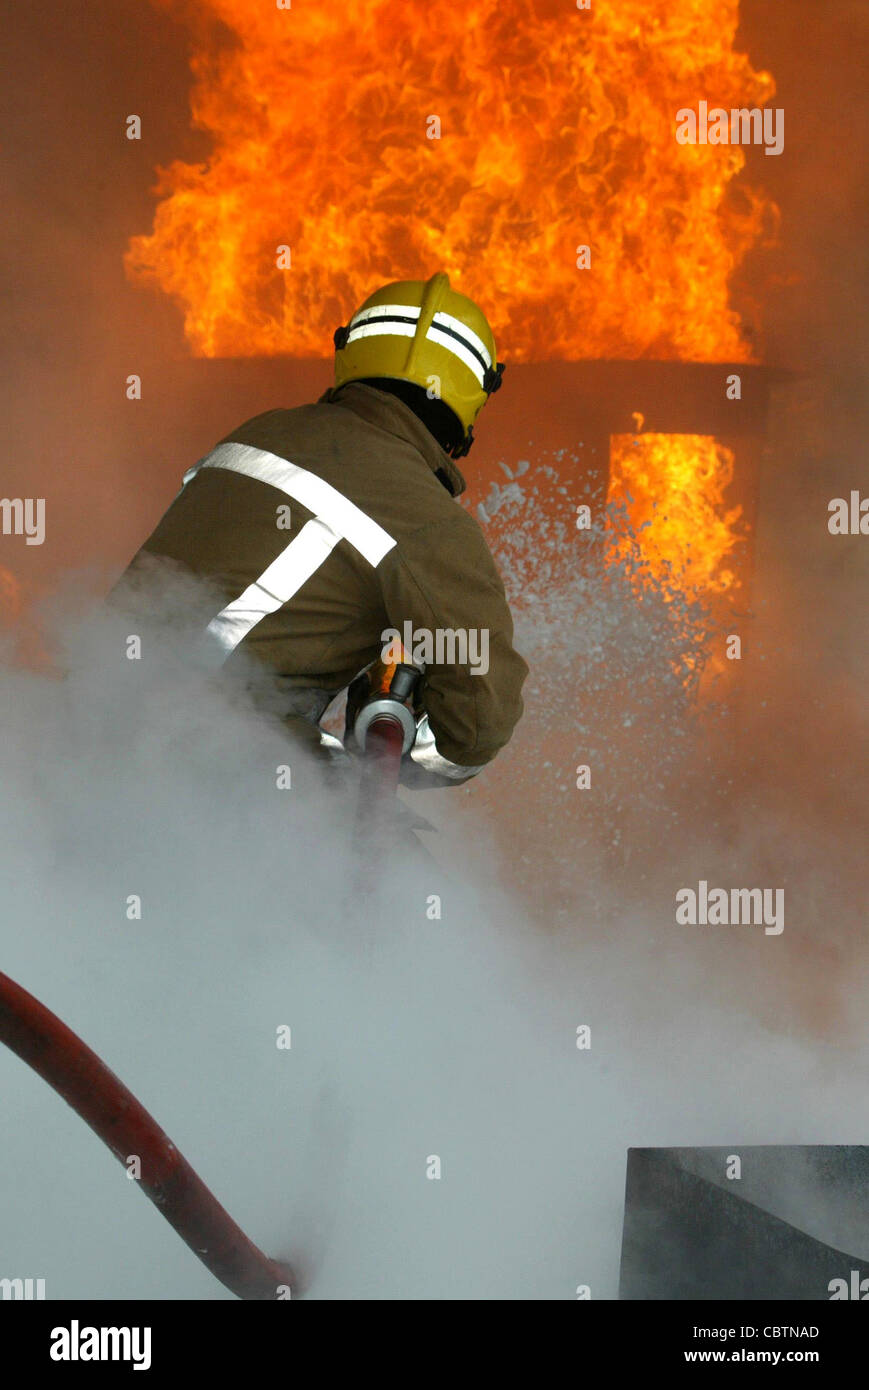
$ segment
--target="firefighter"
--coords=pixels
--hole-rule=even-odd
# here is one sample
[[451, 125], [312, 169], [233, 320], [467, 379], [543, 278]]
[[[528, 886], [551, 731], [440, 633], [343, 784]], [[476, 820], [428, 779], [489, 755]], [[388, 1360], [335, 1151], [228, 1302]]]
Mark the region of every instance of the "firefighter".
[[207, 583], [201, 636], [213, 664], [229, 671], [242, 660], [268, 672], [289, 723], [320, 744], [319, 721], [334, 698], [382, 657], [387, 633], [423, 634], [436, 658], [427, 665], [416, 692], [416, 739], [401, 773], [405, 786], [456, 785], [476, 775], [507, 743], [522, 712], [521, 690], [528, 668], [513, 646], [512, 620], [499, 574], [477, 523], [456, 500], [466, 483], [456, 463], [472, 446], [474, 421], [490, 395], [499, 388], [503, 370], [486, 317], [473, 302], [451, 288], [446, 273], [427, 280], [390, 283], [372, 294], [335, 336], [335, 384], [314, 404], [265, 412], [239, 426], [185, 474], [181, 491], [116, 586], [113, 598], [132, 592], [164, 565]]

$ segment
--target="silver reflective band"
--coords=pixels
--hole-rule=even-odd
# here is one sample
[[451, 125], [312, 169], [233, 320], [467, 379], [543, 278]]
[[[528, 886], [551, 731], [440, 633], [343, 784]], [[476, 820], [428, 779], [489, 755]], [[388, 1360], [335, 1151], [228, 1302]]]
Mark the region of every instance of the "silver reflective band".
[[356, 326], [374, 317], [396, 316], [418, 320], [421, 312], [420, 306], [400, 304], [379, 304], [360, 311], [352, 317], [349, 326], [351, 330]]
[[436, 312], [433, 319], [433, 325], [441, 325], [450, 329], [461, 338], [481, 356], [486, 367], [492, 367], [492, 358], [483, 340], [460, 320], [453, 316], [443, 312]]
[[453, 336], [439, 329], [434, 323], [427, 332], [426, 337], [451, 352], [461, 360], [471, 371], [482, 387], [484, 379], [484, 370], [476, 356]]
[[383, 322], [377, 321], [361, 325], [350, 329], [346, 340], [348, 344], [353, 341], [361, 338], [386, 335], [407, 337], [412, 338], [416, 331], [416, 324], [398, 322], [393, 320]]
[[[437, 311], [426, 334], [427, 339], [453, 353], [470, 369], [482, 387], [486, 369], [491, 368], [492, 358], [483, 340], [453, 315]], [[374, 306], [359, 312], [350, 322], [346, 344], [362, 338], [386, 335], [413, 338], [416, 332], [421, 310], [418, 306], [390, 304]], [[401, 322], [410, 318], [413, 322]]]
[[[315, 514], [270, 565], [239, 597], [228, 604], [208, 625], [207, 633], [217, 641], [222, 664], [261, 620], [287, 603], [319, 568], [342, 539], [346, 540], [375, 568], [397, 542], [386, 531], [323, 479], [269, 452], [238, 444], [223, 444], [194, 467], [196, 472], [203, 468], [221, 468], [243, 474], [277, 488]], [[185, 481], [195, 472], [189, 469]]]
[[217, 615], [208, 625], [207, 632], [217, 640], [226, 658], [265, 616], [276, 611], [292, 598], [327, 558], [341, 538], [318, 518], [307, 522], [298, 535], [278, 556], [259, 578]]
[[275, 487], [301, 503], [336, 534], [337, 539], [345, 539], [374, 567], [396, 544], [395, 539], [353, 503], [323, 479], [274, 454], [250, 446], [230, 443], [219, 446], [199, 465], [204, 468], [221, 468], [244, 474]]
[[[476, 356], [453, 337], [432, 325], [426, 334], [426, 338], [449, 351], [458, 358], [470, 369], [482, 387], [484, 379], [484, 370]], [[361, 338], [386, 335], [412, 338], [416, 331], [416, 325], [389, 320], [384, 322], [375, 322], [364, 324], [350, 330], [347, 337], [347, 344]]]
[[433, 732], [429, 723], [428, 716], [424, 714], [418, 719], [416, 738], [410, 753], [411, 760], [427, 772], [437, 774], [452, 781], [459, 782], [467, 780], [481, 772], [485, 765], [475, 766], [463, 766], [455, 764], [440, 755], [437, 749]]
[[[481, 357], [486, 367], [491, 367], [492, 359], [487, 347], [481, 338], [461, 320], [443, 311], [437, 311], [433, 317], [433, 324], [450, 330], [461, 339]], [[358, 312], [350, 322], [349, 329], [351, 333], [356, 328], [372, 319], [382, 319], [397, 318], [418, 321], [421, 311], [419, 306], [400, 304], [380, 304]], [[402, 332], [406, 329], [413, 333], [413, 324], [394, 325], [394, 331]]]

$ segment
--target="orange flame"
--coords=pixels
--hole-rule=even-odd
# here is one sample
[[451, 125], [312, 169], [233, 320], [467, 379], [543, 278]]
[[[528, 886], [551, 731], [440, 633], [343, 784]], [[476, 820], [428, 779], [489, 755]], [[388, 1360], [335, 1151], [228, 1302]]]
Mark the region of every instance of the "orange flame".
[[[195, 25], [193, 120], [214, 142], [203, 164], [174, 163], [160, 172], [154, 232], [134, 239], [125, 262], [132, 278], [153, 282], [184, 305], [186, 335], [196, 355], [330, 355], [332, 330], [379, 283], [445, 268], [457, 287], [485, 307], [507, 361], [601, 357], [747, 361], [751, 355], [727, 296], [730, 276], [761, 234], [769, 204], [756, 192], [729, 189], [745, 162], [740, 147], [678, 145], [674, 114], [702, 99], [727, 107], [763, 105], [774, 94], [773, 80], [733, 49], [740, 0], [596, 0], [587, 12], [561, 0], [433, 0], [425, 5], [359, 0], [353, 6], [296, 0], [288, 10], [264, 0], [154, 0]], [[590, 247], [590, 269], [577, 268], [579, 246]], [[277, 268], [281, 246], [289, 246], [290, 268]]]
[[651, 434], [635, 436], [618, 434], [611, 439], [609, 501], [623, 506], [631, 522], [633, 538], [623, 536], [614, 541], [613, 555], [625, 554], [635, 544], [648, 571], [683, 593], [699, 598], [731, 591], [740, 582], [728, 563], [742, 538], [737, 527], [743, 514], [740, 506], [725, 508], [725, 496], [734, 473], [734, 454], [710, 436]]

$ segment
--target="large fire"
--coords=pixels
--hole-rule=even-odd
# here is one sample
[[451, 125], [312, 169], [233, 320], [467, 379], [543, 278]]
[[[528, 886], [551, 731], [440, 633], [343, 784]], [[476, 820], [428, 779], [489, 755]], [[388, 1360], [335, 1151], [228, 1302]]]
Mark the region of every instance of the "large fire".
[[[773, 81], [734, 49], [739, 0], [596, 0], [587, 12], [561, 0], [433, 0], [425, 5], [366, 0], [350, 5], [294, 0], [291, 10], [254, 0], [155, 0], [195, 22], [193, 123], [212, 137], [213, 151], [203, 164], [174, 163], [161, 172], [154, 232], [133, 240], [126, 264], [132, 275], [155, 282], [184, 305], [186, 332], [195, 353], [206, 356], [269, 354], [328, 356], [333, 328], [381, 282], [447, 270], [458, 289], [482, 303], [509, 360], [657, 357], [704, 361], [745, 359], [750, 356], [728, 298], [728, 279], [761, 232], [765, 202], [745, 189], [734, 199], [728, 189], [745, 162], [739, 146], [677, 144], [675, 111], [706, 97], [727, 107], [756, 106], [771, 98]], [[591, 267], [577, 269], [577, 246], [590, 247]], [[280, 246], [289, 246], [290, 268], [278, 269]]]
[[[283, 9], [273, 0], [153, 0], [191, 23], [194, 125], [211, 136], [212, 150], [202, 164], [174, 163], [160, 171], [154, 231], [133, 240], [125, 262], [132, 278], [156, 284], [183, 306], [187, 339], [196, 355], [329, 355], [333, 330], [372, 289], [389, 279], [426, 277], [440, 267], [487, 311], [506, 361], [621, 357], [746, 362], [752, 354], [729, 299], [730, 278], [762, 233], [770, 206], [761, 193], [731, 186], [746, 162], [739, 145], [680, 145], [675, 138], [676, 111], [704, 99], [727, 108], [761, 106], [774, 94], [774, 81], [734, 48], [740, 0], [596, 0], [585, 10], [567, 0], [433, 0], [425, 5], [363, 0], [351, 6], [300, 0]], [[652, 449], [646, 481], [655, 496], [659, 463], [690, 492], [710, 476], [707, 446], [684, 441]], [[686, 530], [695, 548], [718, 543], [698, 528], [708, 508], [700, 506]], [[579, 247], [589, 247], [590, 265], [582, 269]]]

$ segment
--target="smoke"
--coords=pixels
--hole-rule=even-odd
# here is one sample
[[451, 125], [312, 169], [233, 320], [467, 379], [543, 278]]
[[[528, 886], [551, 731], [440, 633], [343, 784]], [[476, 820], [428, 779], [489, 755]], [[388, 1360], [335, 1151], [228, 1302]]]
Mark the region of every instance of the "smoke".
[[[674, 921], [674, 890], [702, 875], [789, 871], [788, 904], [812, 887], [814, 843], [796, 847], [777, 825], [746, 817], [735, 839], [680, 825], [674, 845], [669, 818], [624, 828], [643, 867], [633, 876], [600, 854], [594, 836], [560, 837], [555, 858], [571, 861], [557, 888], [575, 916], [547, 914], [545, 874], [527, 895], [508, 878], [500, 833], [521, 838], [539, 803], [507, 798], [496, 817], [449, 791], [414, 798], [442, 827], [436, 863], [401, 826], [379, 850], [374, 878], [354, 850], [357, 804], [350, 788], [337, 792], [243, 687], [211, 684], [189, 663], [186, 631], [161, 622], [164, 602], [195, 613], [196, 596], [171, 575], [147, 616], [112, 613], [73, 588], [43, 614], [55, 665], [51, 675], [4, 666], [0, 683], [5, 738], [2, 755], [3, 968], [75, 1028], [147, 1106], [251, 1238], [273, 1255], [297, 1262], [311, 1298], [570, 1298], [586, 1283], [596, 1298], [616, 1296], [625, 1154], [628, 1146], [851, 1141], [855, 1081], [867, 1044], [864, 1020], [837, 1009], [838, 1039], [819, 1047], [796, 1017], [763, 1019], [763, 987], [782, 985], [794, 921], [777, 940], [750, 926], [681, 928]], [[76, 1117], [14, 1056], [1, 1053], [5, 1184], [0, 1212], [6, 1274], [46, 1278], [48, 1297], [216, 1298], [225, 1296]], [[681, 628], [653, 601], [627, 626], [628, 584], [588, 595], [584, 639], [564, 646], [578, 702], [599, 696], [600, 666], [589, 660], [589, 634], [617, 628], [622, 646], [619, 719], [637, 722], [636, 770], [680, 681], [648, 673], [650, 659], [671, 673]], [[704, 736], [686, 699], [671, 705], [672, 737], [702, 754]], [[572, 595], [554, 573], [539, 598], [551, 620]], [[560, 684], [540, 700], [543, 731], [554, 733]], [[505, 754], [507, 773], [527, 765], [528, 749]], [[128, 659], [130, 629], [142, 638], [142, 658]], [[289, 762], [293, 785], [280, 791], [275, 773]], [[276, 1046], [279, 1028], [291, 1028], [291, 1049]], [[529, 901], [542, 893], [545, 931]], [[449, 833], [466, 838], [462, 856]]]

